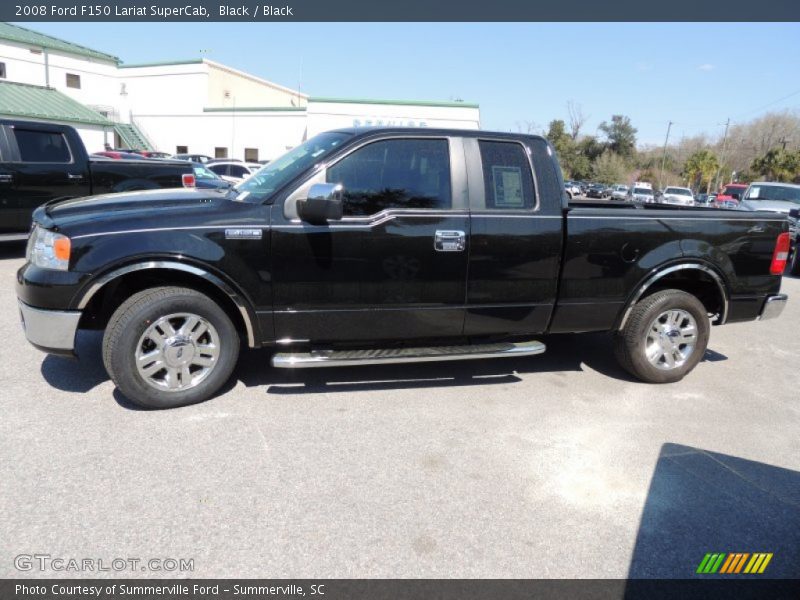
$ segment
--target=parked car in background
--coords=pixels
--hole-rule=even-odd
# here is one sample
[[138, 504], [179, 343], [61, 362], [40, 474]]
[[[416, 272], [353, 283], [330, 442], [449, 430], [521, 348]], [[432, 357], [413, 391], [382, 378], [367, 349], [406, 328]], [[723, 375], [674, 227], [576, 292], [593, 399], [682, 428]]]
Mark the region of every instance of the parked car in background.
[[133, 160], [142, 160], [146, 159], [142, 155], [131, 152], [127, 152], [115, 150], [108, 151], [103, 151], [92, 153], [92, 157], [100, 157], [118, 160], [122, 159]]
[[739, 183], [729, 183], [722, 188], [717, 194], [716, 201], [717, 207], [724, 208], [735, 208], [737, 207], [742, 196], [747, 188], [747, 184]]
[[200, 154], [194, 154], [183, 153], [179, 154], [172, 155], [173, 159], [183, 160], [187, 161], [203, 163], [213, 160], [211, 156]]
[[235, 160], [219, 160], [205, 162], [206, 167], [225, 180], [235, 184], [242, 181], [251, 175], [253, 171], [243, 162]]
[[635, 182], [631, 188], [629, 189], [628, 196], [629, 201], [641, 203], [651, 203], [655, 202], [655, 198], [651, 183], [646, 182]]
[[609, 189], [606, 185], [597, 183], [589, 186], [585, 195], [590, 198], [596, 198], [601, 199], [605, 198], [610, 195]]
[[621, 184], [614, 184], [611, 188], [611, 194], [610, 196], [612, 200], [626, 200], [628, 193], [628, 186]]
[[229, 189], [233, 184], [229, 181], [227, 181], [215, 173], [202, 163], [192, 163], [195, 176], [196, 187], [200, 189]]
[[565, 190], [569, 198], [572, 199], [576, 198], [582, 195], [582, 192], [580, 187], [576, 182], [572, 181], [565, 181]]
[[[97, 198], [97, 206], [105, 206], [110, 194], [127, 191], [194, 186], [191, 165], [178, 161], [164, 161], [148, 160], [138, 155], [107, 157], [89, 156], [76, 130], [70, 126], [45, 122], [35, 122], [1, 119], [0, 124], [0, 240], [25, 239], [30, 231], [32, 214], [38, 207], [47, 204], [46, 211], [55, 204], [51, 201], [102, 194], [103, 198]], [[47, 245], [47, 240], [42, 238], [41, 243]]]
[[172, 158], [170, 154], [165, 152], [144, 150], [132, 150], [132, 153], [138, 154], [146, 158], [163, 159], [167, 159]]
[[798, 222], [800, 218], [800, 185], [794, 184], [774, 182], [752, 182], [744, 193], [738, 208], [747, 211], [767, 211], [784, 215], [789, 222], [792, 239], [788, 264], [789, 271], [794, 275], [800, 275], [800, 258], [798, 250]]
[[695, 203], [697, 206], [710, 207], [716, 207], [715, 202], [716, 194], [710, 193], [703, 193], [695, 195]]
[[672, 186], [664, 188], [660, 198], [660, 203], [684, 206], [695, 206], [694, 198], [692, 190], [688, 188]]

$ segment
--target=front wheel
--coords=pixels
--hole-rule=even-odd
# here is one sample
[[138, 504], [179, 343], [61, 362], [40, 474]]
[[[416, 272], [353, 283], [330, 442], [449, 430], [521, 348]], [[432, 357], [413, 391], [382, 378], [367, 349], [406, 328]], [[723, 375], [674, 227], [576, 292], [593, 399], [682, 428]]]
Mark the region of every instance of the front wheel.
[[109, 375], [123, 395], [136, 404], [148, 408], [170, 408], [201, 402], [211, 397], [230, 377], [238, 357], [240, 341], [236, 329], [227, 314], [210, 298], [192, 289], [177, 287], [160, 287], [145, 290], [133, 295], [119, 307], [111, 317], [103, 338], [103, 361]]
[[614, 342], [615, 353], [620, 365], [637, 378], [649, 383], [669, 383], [681, 380], [686, 375], [701, 361], [707, 347], [710, 331], [710, 324], [706, 309], [696, 297], [683, 291], [671, 289], [658, 292], [639, 301], [633, 308], [623, 329], [616, 334]]

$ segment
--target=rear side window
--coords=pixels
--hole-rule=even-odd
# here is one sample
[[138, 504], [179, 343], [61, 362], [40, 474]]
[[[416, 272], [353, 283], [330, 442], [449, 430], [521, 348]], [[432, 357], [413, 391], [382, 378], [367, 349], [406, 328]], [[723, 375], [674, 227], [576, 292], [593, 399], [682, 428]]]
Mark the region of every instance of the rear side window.
[[63, 134], [14, 128], [14, 133], [20, 154], [21, 162], [58, 163], [71, 163], [71, 155]]
[[327, 170], [327, 181], [344, 185], [344, 216], [368, 216], [391, 208], [422, 209], [449, 209], [452, 205], [448, 140], [443, 139], [394, 139], [371, 143], [357, 150]]
[[480, 140], [479, 145], [482, 161], [486, 203], [486, 208], [499, 210], [510, 209], [531, 209], [536, 205], [533, 179], [526, 150], [522, 145], [514, 142], [501, 142]]

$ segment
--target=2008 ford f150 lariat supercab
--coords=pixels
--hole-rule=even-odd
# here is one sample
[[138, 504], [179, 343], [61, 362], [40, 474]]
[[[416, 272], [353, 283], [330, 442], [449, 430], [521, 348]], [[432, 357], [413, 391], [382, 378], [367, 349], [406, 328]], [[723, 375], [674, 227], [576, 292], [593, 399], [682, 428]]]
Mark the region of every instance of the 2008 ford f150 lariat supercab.
[[192, 165], [184, 161], [124, 160], [90, 157], [76, 130], [70, 126], [51, 123], [0, 119], [0, 241], [26, 238], [30, 230], [32, 213], [37, 207], [56, 198], [79, 197], [95, 194], [194, 185]]
[[144, 407], [172, 407], [209, 399], [232, 374], [242, 340], [251, 347], [273, 347], [272, 366], [291, 368], [534, 355], [546, 348], [532, 337], [545, 333], [611, 331], [620, 363], [642, 381], [677, 382], [699, 363], [708, 343], [710, 325], [778, 316], [788, 298], [779, 292], [789, 245], [788, 224], [780, 214], [600, 202], [569, 206], [553, 148], [542, 137], [477, 131], [421, 129], [371, 129], [329, 131], [305, 142], [230, 191], [168, 189], [49, 203], [37, 211], [26, 263], [18, 273], [17, 294], [28, 341], [48, 352], [72, 354], [78, 328], [104, 329], [103, 358], [107, 372], [125, 396]]

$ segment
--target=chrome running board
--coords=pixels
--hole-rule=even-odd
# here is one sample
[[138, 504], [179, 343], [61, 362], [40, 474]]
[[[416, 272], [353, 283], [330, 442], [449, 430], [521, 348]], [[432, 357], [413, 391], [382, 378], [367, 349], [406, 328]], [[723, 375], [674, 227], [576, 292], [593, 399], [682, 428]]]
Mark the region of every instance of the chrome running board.
[[530, 356], [544, 353], [546, 348], [543, 343], [536, 341], [514, 343], [493, 343], [457, 346], [439, 346], [412, 348], [375, 349], [357, 350], [315, 350], [308, 352], [286, 353], [276, 353], [272, 358], [271, 363], [274, 368], [308, 368], [405, 363], [479, 359]]

